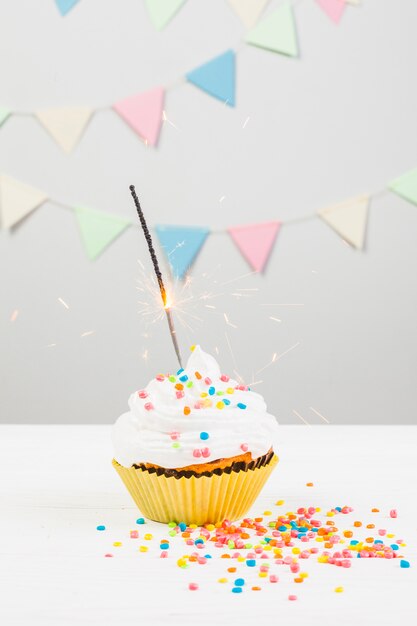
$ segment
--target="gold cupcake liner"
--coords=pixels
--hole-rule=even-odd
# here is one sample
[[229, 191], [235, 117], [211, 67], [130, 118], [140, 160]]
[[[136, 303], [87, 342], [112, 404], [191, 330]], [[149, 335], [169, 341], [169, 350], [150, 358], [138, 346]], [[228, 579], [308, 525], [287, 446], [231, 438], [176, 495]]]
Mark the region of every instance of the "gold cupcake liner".
[[208, 476], [195, 476], [176, 478], [172, 476], [160, 475], [135, 467], [126, 468], [113, 459], [112, 463], [136, 504], [145, 517], [160, 522], [167, 523], [173, 521], [200, 525], [219, 522], [225, 519], [233, 521], [242, 517], [251, 507], [278, 461], [278, 457], [274, 454], [268, 464], [256, 468]]

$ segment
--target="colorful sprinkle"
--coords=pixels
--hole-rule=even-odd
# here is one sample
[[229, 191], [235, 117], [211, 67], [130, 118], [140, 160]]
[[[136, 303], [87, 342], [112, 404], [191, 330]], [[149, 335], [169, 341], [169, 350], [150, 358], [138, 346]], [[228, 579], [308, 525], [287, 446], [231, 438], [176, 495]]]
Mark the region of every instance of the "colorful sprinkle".
[[197, 583], [189, 583], [188, 587], [190, 591], [191, 590], [198, 590], [199, 588], [199, 587]]
[[392, 509], [390, 512], [390, 517], [393, 518], [397, 518], [397, 511], [396, 509]]
[[232, 590], [233, 593], [241, 593], [242, 591], [242, 587], [233, 587]]
[[197, 458], [201, 458], [201, 451], [198, 449], [194, 449], [193, 454], [194, 457]]
[[337, 593], [342, 593], [344, 590], [345, 589], [341, 586], [337, 587], [333, 590]]
[[209, 434], [206, 432], [204, 431], [199, 433], [201, 434], [199, 435], [201, 440], [205, 440], [209, 439]]
[[288, 600], [292, 601], [296, 601], [297, 600], [297, 596], [292, 594], [288, 595]]
[[240, 449], [244, 452], [247, 452], [249, 448], [248, 444], [247, 443], [243, 443], [240, 445]]
[[244, 404], [239, 402], [237, 405], [238, 408], [244, 410], [242, 409], [246, 409], [248, 407]]
[[244, 586], [245, 584], [245, 580], [243, 578], [239, 578], [234, 581], [235, 586]]
[[220, 376], [220, 380], [223, 382], [228, 382], [230, 380], [229, 376], [228, 376], [224, 374]]
[[215, 393], [215, 388], [213, 387], [209, 387], [208, 391], [209, 395], [214, 395]]
[[159, 374], [156, 376], [156, 380], [161, 382], [165, 380], [165, 376], [163, 374]]
[[201, 449], [201, 454], [204, 458], [208, 458], [209, 457], [211, 453], [208, 447], [205, 448]]
[[96, 528], [97, 531], [102, 531], [106, 530], [106, 529], [105, 525], [98, 525]]
[[144, 408], [148, 411], [150, 411], [154, 409], [154, 405], [150, 402], [146, 402], [148, 403], [145, 403]]
[[169, 381], [173, 383], [174, 382], [176, 381], [176, 377], [172, 375], [171, 374], [168, 378]]
[[139, 518], [135, 521], [137, 522], [135, 523], [140, 525], [145, 524], [145, 519], [143, 518]]
[[139, 536], [139, 534], [137, 530], [131, 530], [130, 533], [130, 538], [133, 539], [137, 539]]
[[197, 371], [195, 373], [195, 377], [199, 380], [201, 380], [202, 379], [202, 375]]
[[148, 394], [146, 390], [142, 390], [138, 391], [138, 396], [142, 399], [144, 399], [148, 397]]
[[183, 410], [184, 415], [189, 415], [191, 411], [190, 407], [189, 406], [185, 406]]
[[410, 564], [409, 561], [401, 559], [400, 562], [400, 567], [403, 568], [410, 568]]
[[172, 440], [176, 440], [180, 437], [180, 433], [176, 431], [174, 431], [170, 433], [170, 437]]
[[176, 394], [177, 399], [180, 399], [184, 397], [185, 395], [184, 391], [182, 390], [178, 390], [177, 389]]
[[220, 401], [216, 403], [216, 408], [220, 410], [224, 409], [224, 405], [225, 406], [223, 402], [221, 401]]

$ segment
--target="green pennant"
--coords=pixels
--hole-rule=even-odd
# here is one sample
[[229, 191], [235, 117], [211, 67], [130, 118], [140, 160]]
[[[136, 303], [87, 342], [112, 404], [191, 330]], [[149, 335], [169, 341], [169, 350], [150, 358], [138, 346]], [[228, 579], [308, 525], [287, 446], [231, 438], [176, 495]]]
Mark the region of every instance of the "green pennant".
[[78, 225], [80, 229], [82, 240], [86, 251], [90, 259], [94, 259], [98, 257], [104, 249], [128, 227], [131, 223], [130, 221], [111, 214], [91, 209], [87, 209], [82, 207], [75, 207], [75, 211]]
[[4, 107], [0, 107], [0, 128], [2, 125], [7, 119], [10, 116], [11, 112], [10, 110]]
[[152, 22], [157, 30], [162, 30], [170, 21], [179, 10], [185, 2], [185, 0], [146, 0], [147, 8]]
[[287, 1], [281, 5], [270, 15], [263, 20], [249, 32], [246, 37], [246, 43], [272, 51], [294, 57], [298, 55], [298, 48], [295, 24], [291, 3]]
[[417, 168], [416, 168], [404, 174], [390, 183], [388, 184], [389, 189], [395, 192], [400, 196], [416, 205], [417, 205]]

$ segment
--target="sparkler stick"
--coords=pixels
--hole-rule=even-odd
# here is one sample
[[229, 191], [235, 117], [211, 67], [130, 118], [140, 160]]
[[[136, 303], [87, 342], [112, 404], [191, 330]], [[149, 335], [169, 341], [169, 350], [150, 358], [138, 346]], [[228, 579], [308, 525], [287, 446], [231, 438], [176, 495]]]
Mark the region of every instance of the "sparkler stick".
[[156, 276], [164, 307], [171, 337], [177, 358], [181, 368], [182, 368], [182, 361], [172, 316], [171, 305], [168, 300], [166, 291], [156, 254], [153, 245], [152, 239], [135, 189], [134, 185], [130, 185], [129, 189], [133, 198], [141, 226], [146, 240]]

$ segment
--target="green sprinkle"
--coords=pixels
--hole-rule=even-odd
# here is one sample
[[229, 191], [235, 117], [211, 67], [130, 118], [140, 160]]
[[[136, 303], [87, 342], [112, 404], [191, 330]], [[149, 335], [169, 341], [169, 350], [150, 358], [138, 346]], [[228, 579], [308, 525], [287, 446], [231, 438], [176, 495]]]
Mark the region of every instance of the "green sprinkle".
[[186, 385], [189, 388], [193, 387], [194, 384], [193, 381], [189, 380]]
[[178, 448], [180, 447], [180, 443], [178, 442], [174, 442], [173, 444], [172, 442], [172, 447], [174, 448]]
[[177, 525], [176, 522], [169, 522], [168, 525], [169, 528], [173, 528]]
[[169, 535], [174, 537], [177, 534], [175, 530], [170, 530], [172, 531], [169, 531], [168, 535], [169, 533]]
[[217, 391], [216, 394], [217, 395], [219, 396], [224, 395], [225, 392], [223, 391]]
[[244, 545], [245, 549], [251, 549], [253, 546], [253, 544], [249, 543], [248, 543]]
[[168, 379], [170, 382], [174, 382], [176, 381], [176, 377], [171, 375], [171, 376], [168, 377]]
[[228, 543], [228, 548], [230, 549], [234, 549], [235, 547], [235, 542], [231, 540], [229, 540]]

